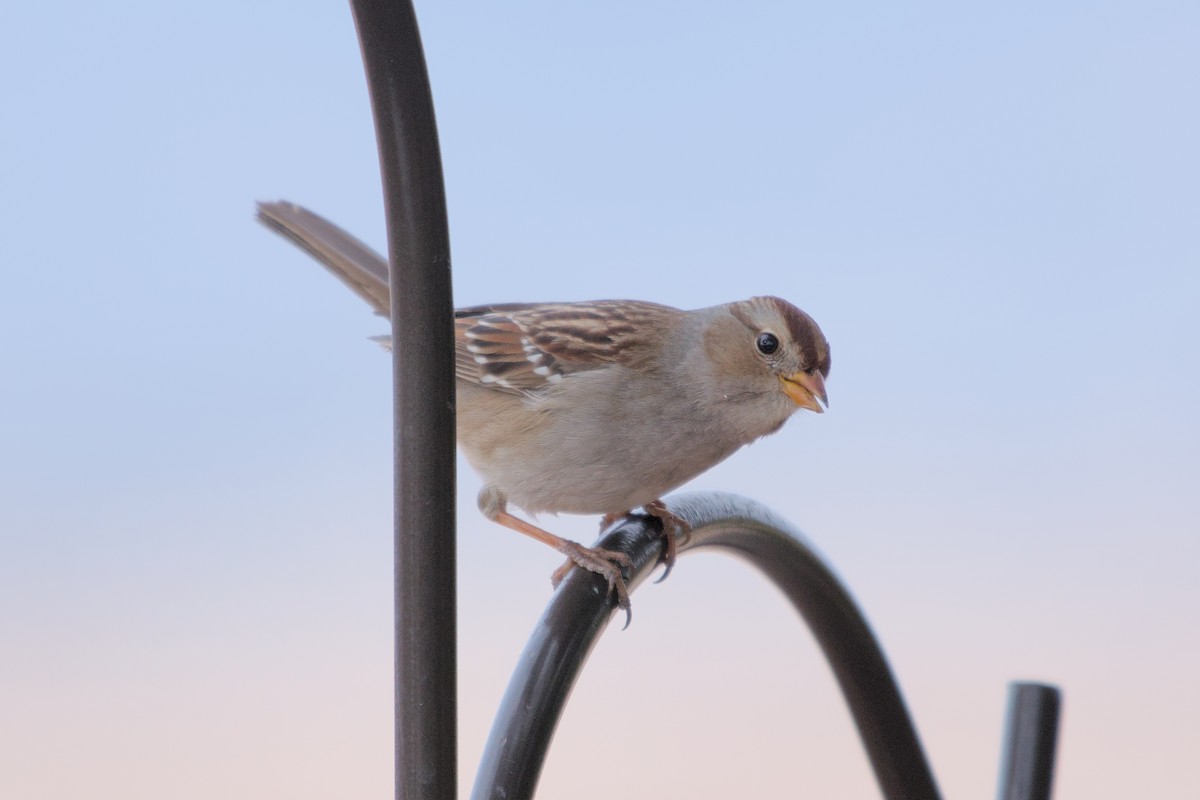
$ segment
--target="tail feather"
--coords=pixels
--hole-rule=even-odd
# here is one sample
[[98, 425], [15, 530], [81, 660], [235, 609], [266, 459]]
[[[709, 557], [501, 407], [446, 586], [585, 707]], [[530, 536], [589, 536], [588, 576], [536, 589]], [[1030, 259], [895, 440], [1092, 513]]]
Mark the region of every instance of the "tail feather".
[[364, 300], [380, 315], [389, 316], [390, 305], [388, 265], [386, 259], [363, 242], [324, 218], [298, 205], [284, 201], [258, 203], [258, 221], [288, 239], [307, 252]]

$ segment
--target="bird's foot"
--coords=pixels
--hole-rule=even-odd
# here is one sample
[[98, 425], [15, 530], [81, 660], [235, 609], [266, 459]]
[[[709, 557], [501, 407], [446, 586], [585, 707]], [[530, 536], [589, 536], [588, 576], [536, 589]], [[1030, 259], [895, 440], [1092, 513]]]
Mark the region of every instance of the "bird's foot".
[[670, 511], [660, 498], [642, 506], [646, 513], [660, 520], [662, 527], [662, 535], [665, 541], [664, 547], [659, 560], [665, 567], [663, 574], [654, 583], [660, 583], [667, 578], [675, 564], [677, 551], [677, 540], [686, 537], [691, 531], [691, 526], [681, 517]]
[[569, 540], [564, 540], [557, 549], [569, 558], [551, 576], [552, 586], [557, 587], [574, 566], [578, 566], [588, 571], [601, 575], [607, 582], [609, 596], [616, 595], [618, 607], [626, 612], [626, 628], [631, 620], [631, 606], [623, 572], [633, 568], [633, 561], [626, 553], [598, 548], [589, 548]]

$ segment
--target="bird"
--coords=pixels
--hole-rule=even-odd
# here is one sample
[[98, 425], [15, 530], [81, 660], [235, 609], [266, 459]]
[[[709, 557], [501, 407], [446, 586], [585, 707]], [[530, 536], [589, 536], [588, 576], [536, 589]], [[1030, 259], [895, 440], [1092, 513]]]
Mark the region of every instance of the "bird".
[[[601, 575], [629, 623], [631, 611], [624, 573], [633, 566], [627, 554], [569, 541], [513, 514], [510, 504], [533, 516], [543, 513], [602, 514], [601, 530], [639, 508], [663, 522], [665, 578], [675, 561], [675, 538], [687, 532], [686, 523], [667, 509], [662, 497], [717, 464], [747, 444], [778, 431], [798, 409], [822, 414], [829, 403], [825, 383], [830, 371], [830, 345], [815, 320], [794, 305], [773, 295], [691, 310], [638, 300], [508, 303], [457, 308], [454, 313], [457, 441], [471, 466], [484, 479], [477, 503], [485, 518], [555, 548], [568, 559], [551, 577], [554, 587], [576, 566]], [[380, 254], [325, 218], [288, 201], [258, 203], [259, 222], [299, 245], [382, 315], [389, 315], [388, 265]], [[390, 337], [375, 337], [387, 347]]]

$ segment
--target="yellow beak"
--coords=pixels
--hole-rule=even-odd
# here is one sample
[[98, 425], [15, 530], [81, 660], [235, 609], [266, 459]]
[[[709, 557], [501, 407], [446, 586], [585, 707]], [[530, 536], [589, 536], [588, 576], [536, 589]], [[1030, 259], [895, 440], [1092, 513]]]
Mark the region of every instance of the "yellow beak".
[[800, 372], [780, 378], [784, 393], [800, 407], [811, 410], [817, 413], [822, 413], [828, 405], [828, 400], [823, 378], [819, 371]]

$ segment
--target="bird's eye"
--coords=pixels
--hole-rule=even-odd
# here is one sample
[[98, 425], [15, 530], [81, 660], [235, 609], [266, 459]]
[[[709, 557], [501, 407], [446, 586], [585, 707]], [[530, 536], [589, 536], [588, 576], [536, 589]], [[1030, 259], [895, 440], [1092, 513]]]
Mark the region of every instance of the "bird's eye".
[[763, 332], [757, 337], [756, 344], [758, 351], [766, 356], [772, 354], [779, 348], [779, 343], [778, 339], [774, 334], [767, 332]]

